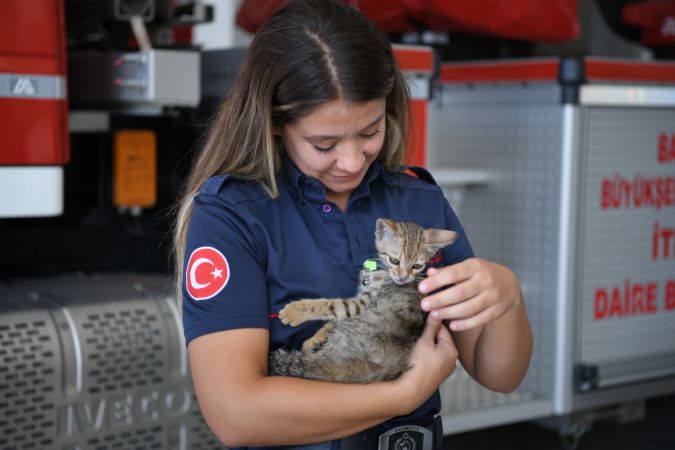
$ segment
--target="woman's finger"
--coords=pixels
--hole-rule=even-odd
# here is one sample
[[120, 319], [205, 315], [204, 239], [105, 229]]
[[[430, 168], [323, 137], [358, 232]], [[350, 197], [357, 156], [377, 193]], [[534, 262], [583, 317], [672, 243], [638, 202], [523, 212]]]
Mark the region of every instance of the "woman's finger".
[[421, 308], [425, 311], [429, 311], [464, 302], [479, 295], [482, 291], [481, 286], [471, 278], [458, 284], [456, 284], [432, 295], [425, 297], [421, 300]]
[[430, 315], [434, 318], [438, 318], [446, 320], [450, 320], [465, 319], [476, 315], [489, 308], [491, 304], [489, 296], [483, 293], [481, 293], [476, 296], [465, 301], [431, 310]]
[[463, 331], [482, 326], [496, 319], [501, 316], [502, 312], [500, 312], [498, 307], [494, 306], [481, 311], [479, 314], [463, 319], [450, 320], [449, 327], [452, 331]]
[[434, 317], [428, 316], [425, 325], [423, 332], [419, 339], [425, 341], [430, 342], [434, 342], [435, 338], [442, 323], [440, 319]]
[[455, 344], [451, 334], [446, 326], [439, 326], [438, 330], [436, 334], [436, 342], [439, 347], [444, 347], [451, 348], [456, 350]]
[[438, 269], [429, 269], [427, 272], [427, 278], [419, 284], [419, 289], [421, 293], [427, 293], [451, 284], [455, 284], [470, 278], [473, 272], [471, 268], [472, 266], [471, 260], [465, 260], [465, 261]]

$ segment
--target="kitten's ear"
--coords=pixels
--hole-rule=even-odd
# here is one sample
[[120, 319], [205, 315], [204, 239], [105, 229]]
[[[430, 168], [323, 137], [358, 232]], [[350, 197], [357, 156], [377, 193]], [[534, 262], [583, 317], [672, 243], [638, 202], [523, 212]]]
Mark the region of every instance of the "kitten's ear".
[[380, 256], [384, 253], [397, 253], [400, 248], [398, 225], [394, 221], [387, 219], [378, 219], [376, 223], [375, 240], [375, 246]]
[[375, 234], [376, 236], [376, 240], [380, 241], [385, 240], [389, 240], [396, 236], [397, 230], [397, 224], [393, 220], [378, 218], [376, 224], [376, 230]]
[[429, 249], [432, 254], [441, 248], [442, 248], [453, 243], [459, 236], [458, 232], [453, 231], [438, 229], [424, 229], [425, 246]]

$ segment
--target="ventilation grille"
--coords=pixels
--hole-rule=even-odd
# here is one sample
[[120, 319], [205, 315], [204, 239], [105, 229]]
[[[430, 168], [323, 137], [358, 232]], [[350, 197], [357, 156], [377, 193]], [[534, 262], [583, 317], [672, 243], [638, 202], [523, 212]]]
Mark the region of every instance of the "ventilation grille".
[[[47, 308], [15, 309], [13, 303], [7, 302], [11, 309], [5, 309], [5, 295], [0, 292], [0, 450], [40, 450], [68, 448], [87, 450], [177, 450], [185, 448], [197, 450], [221, 450], [225, 449], [208, 428], [200, 413], [189, 375], [182, 372], [179, 357], [184, 349], [179, 348], [181, 331], [168, 306], [154, 300], [133, 298], [129, 300], [95, 303], [78, 302], [63, 308], [51, 302]], [[81, 293], [76, 284], [72, 291]], [[123, 283], [116, 282], [111, 289]]]
[[144, 309], [136, 308], [87, 314], [81, 325], [85, 347], [85, 365], [89, 377], [87, 391], [91, 394], [117, 392], [136, 387], [159, 385], [163, 383], [167, 363], [166, 358], [165, 339], [163, 335], [161, 322], [156, 315]]
[[108, 434], [100, 437], [92, 438], [87, 440], [87, 448], [93, 450], [126, 450], [130, 449], [139, 450], [159, 450], [163, 449], [163, 443], [162, 439], [164, 427], [158, 426], [153, 427], [121, 432], [113, 434]]
[[47, 313], [26, 316], [21, 314], [0, 316], [0, 450], [39, 449], [51, 448], [56, 434], [56, 423], [55, 386], [59, 385], [56, 371], [61, 367], [57, 348], [58, 342], [54, 332], [52, 323]]

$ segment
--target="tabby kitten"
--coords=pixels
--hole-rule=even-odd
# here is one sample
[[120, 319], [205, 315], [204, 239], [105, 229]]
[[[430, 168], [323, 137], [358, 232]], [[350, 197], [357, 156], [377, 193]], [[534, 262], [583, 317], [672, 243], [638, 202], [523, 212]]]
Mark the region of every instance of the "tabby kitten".
[[388, 270], [362, 271], [360, 275], [360, 285], [356, 296], [348, 299], [305, 299], [291, 302], [280, 311], [279, 316], [284, 324], [296, 326], [310, 320], [328, 320], [329, 322], [303, 344], [302, 351], [279, 349], [271, 353], [269, 361], [270, 373], [274, 375], [287, 375], [317, 380], [354, 383], [366, 383], [397, 379], [409, 366], [409, 354], [424, 328], [425, 314], [420, 307], [421, 294], [417, 291], [417, 285], [427, 261], [441, 248], [454, 242], [458, 236], [457, 232], [437, 229], [423, 229], [417, 224], [378, 219], [376, 224], [375, 241], [381, 262]]

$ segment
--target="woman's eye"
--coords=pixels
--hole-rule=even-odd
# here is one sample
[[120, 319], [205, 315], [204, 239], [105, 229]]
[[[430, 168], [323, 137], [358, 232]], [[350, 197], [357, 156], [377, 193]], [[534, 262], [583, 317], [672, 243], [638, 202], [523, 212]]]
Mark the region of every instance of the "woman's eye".
[[313, 144], [314, 148], [318, 151], [321, 152], [326, 153], [334, 149], [335, 145], [335, 144], [332, 145], [328, 147], [322, 147], [315, 144]]
[[380, 131], [379, 129], [374, 132], [370, 134], [364, 134], [361, 136], [365, 139], [370, 140], [376, 139], [375, 138], [379, 135]]
[[424, 266], [423, 264], [414, 264], [412, 267], [412, 269], [417, 270], [421, 270]]
[[394, 265], [399, 265], [400, 263], [401, 262], [397, 259], [391, 256], [389, 256], [389, 262]]

